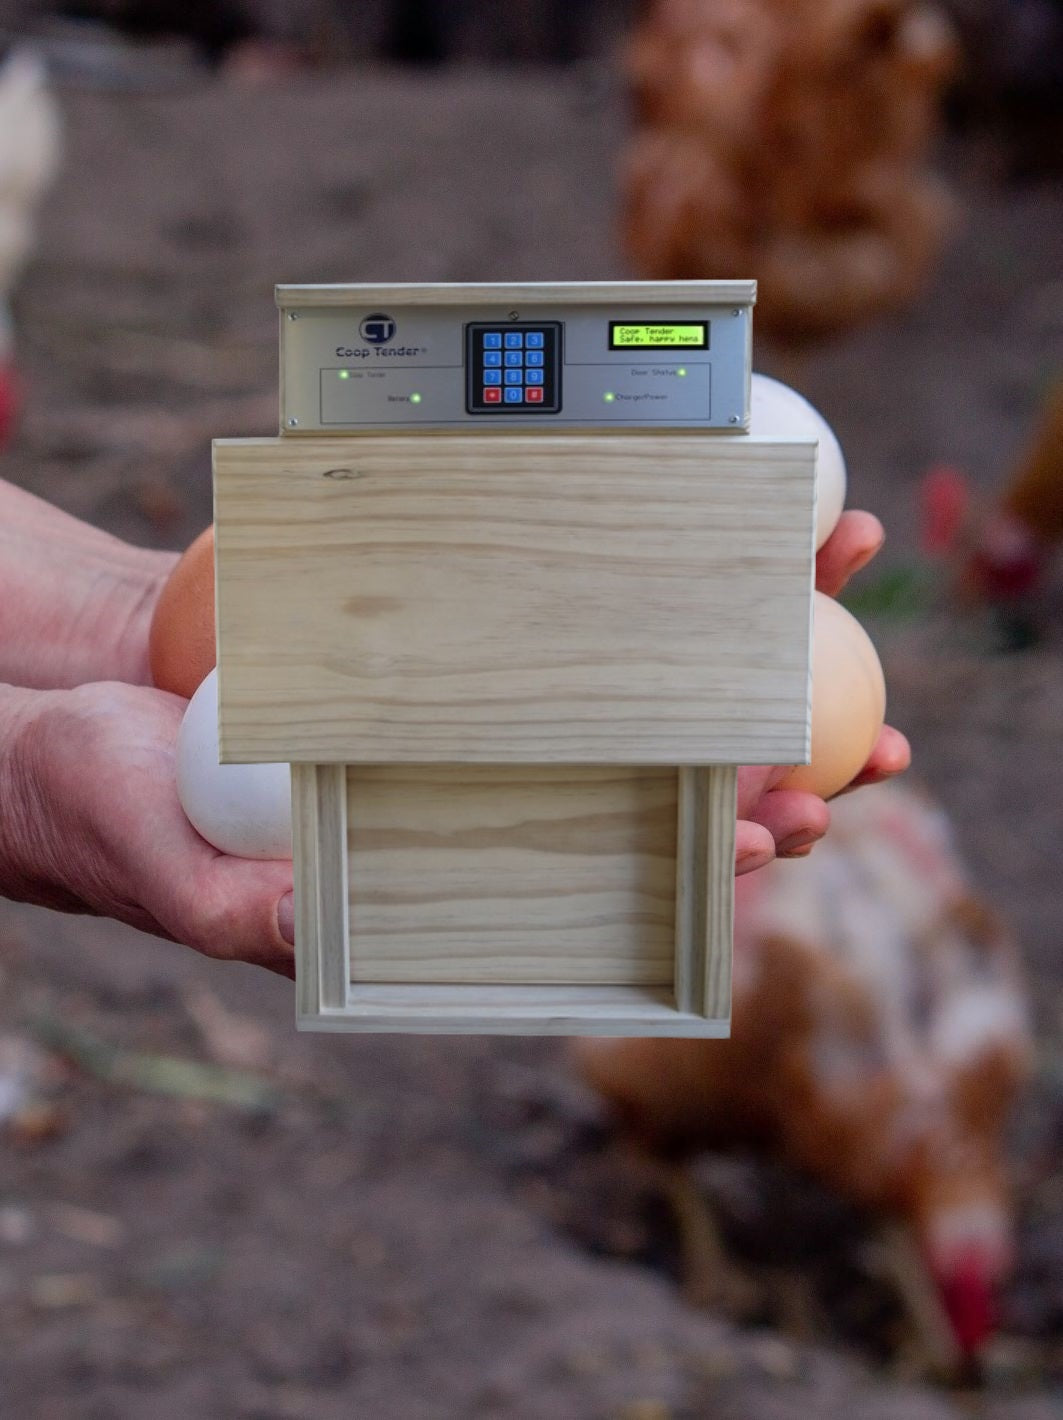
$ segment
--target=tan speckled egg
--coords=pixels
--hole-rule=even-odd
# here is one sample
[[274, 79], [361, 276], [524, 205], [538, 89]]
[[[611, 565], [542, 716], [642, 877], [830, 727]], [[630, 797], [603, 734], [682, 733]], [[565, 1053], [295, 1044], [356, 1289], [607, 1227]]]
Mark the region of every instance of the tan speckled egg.
[[867, 632], [851, 614], [835, 600], [817, 591], [814, 600], [811, 750], [811, 764], [793, 768], [777, 787], [810, 791], [827, 799], [846, 787], [865, 765], [884, 723], [886, 699], [884, 676], [879, 658]]

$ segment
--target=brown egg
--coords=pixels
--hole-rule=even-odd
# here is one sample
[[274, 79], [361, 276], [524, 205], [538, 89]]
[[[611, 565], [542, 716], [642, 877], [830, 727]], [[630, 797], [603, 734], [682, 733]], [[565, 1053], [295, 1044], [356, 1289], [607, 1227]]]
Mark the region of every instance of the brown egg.
[[157, 601], [149, 635], [149, 656], [151, 675], [156, 687], [190, 698], [216, 663], [214, 529], [211, 524], [189, 547], [174, 568]]
[[803, 790], [828, 798], [847, 786], [866, 764], [884, 722], [886, 698], [884, 676], [875, 648], [861, 624], [835, 600], [819, 592], [815, 593], [812, 688], [811, 764], [792, 769], [778, 787]]

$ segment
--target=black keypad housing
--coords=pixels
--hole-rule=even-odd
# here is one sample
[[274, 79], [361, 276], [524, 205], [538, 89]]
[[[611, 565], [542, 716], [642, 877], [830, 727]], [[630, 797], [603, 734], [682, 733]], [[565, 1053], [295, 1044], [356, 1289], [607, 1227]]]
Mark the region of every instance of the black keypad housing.
[[469, 414], [512, 415], [557, 414], [561, 408], [561, 322], [542, 321], [538, 322], [487, 323], [473, 322], [465, 326], [466, 358], [466, 407]]

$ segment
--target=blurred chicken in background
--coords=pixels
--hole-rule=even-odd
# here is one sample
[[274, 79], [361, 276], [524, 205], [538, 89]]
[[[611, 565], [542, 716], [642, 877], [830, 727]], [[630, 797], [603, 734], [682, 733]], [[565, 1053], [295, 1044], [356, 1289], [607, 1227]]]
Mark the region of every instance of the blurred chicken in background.
[[1015, 946], [997, 917], [973, 893], [942, 812], [912, 789], [884, 785], [834, 802], [831, 832], [805, 861], [779, 861], [737, 881], [733, 1031], [731, 1040], [580, 1040], [574, 1048], [582, 1075], [613, 1107], [631, 1142], [661, 1166], [679, 1224], [688, 1292], [696, 1300], [719, 1302], [731, 1271], [684, 1165], [700, 1149], [741, 1146], [772, 1154], [880, 1218], [888, 1229], [886, 1255], [929, 1366], [948, 1371], [977, 1353], [992, 1329], [994, 1294], [1012, 1262], [1012, 1209], [1005, 1169], [1003, 1132], [1032, 1060], [1029, 1016]]
[[999, 649], [1023, 649], [1038, 640], [1043, 631], [1053, 564], [1063, 543], [1063, 376], [1056, 375], [1032, 433], [1016, 462], [991, 494], [979, 496], [967, 472], [944, 463], [930, 468], [921, 481], [921, 552], [929, 562], [934, 580], [959, 607], [986, 607], [996, 621]]
[[1005, 483], [993, 506], [978, 519], [969, 520], [967, 536], [973, 545], [967, 553], [963, 579], [968, 589], [992, 602], [1006, 603], [1035, 595], [1046, 568], [1063, 539], [1063, 375], [1054, 383], [1027, 448]]
[[1056, 175], [1063, 169], [1063, 0], [944, 0], [959, 31], [964, 51], [964, 65], [948, 104], [951, 123], [962, 132], [989, 133], [1002, 145], [1007, 174], [1012, 178], [1034, 179]]
[[18, 389], [15, 371], [14, 338], [8, 303], [11, 291], [31, 248], [35, 211], [58, 166], [60, 129], [57, 109], [45, 83], [42, 66], [29, 52], [16, 48], [5, 51], [0, 46], [0, 449], [10, 436], [18, 406]]
[[924, 167], [936, 127], [939, 99], [957, 59], [952, 27], [940, 9], [921, 0], [653, 0], [629, 45], [627, 60], [637, 126], [623, 167], [623, 218], [626, 248], [640, 276], [654, 279], [755, 277], [759, 283], [757, 326], [787, 339], [827, 334], [903, 304], [915, 296], [942, 244], [953, 208], [941, 184]]

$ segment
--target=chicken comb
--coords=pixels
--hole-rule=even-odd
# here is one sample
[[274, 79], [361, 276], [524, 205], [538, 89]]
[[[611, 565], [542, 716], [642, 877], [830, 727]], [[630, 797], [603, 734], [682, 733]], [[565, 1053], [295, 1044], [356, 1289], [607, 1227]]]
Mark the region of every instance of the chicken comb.
[[955, 551], [959, 537], [970, 517], [971, 499], [970, 481], [965, 473], [954, 465], [940, 463], [931, 467], [924, 476], [920, 486], [920, 548], [925, 555], [935, 558], [944, 557]]

